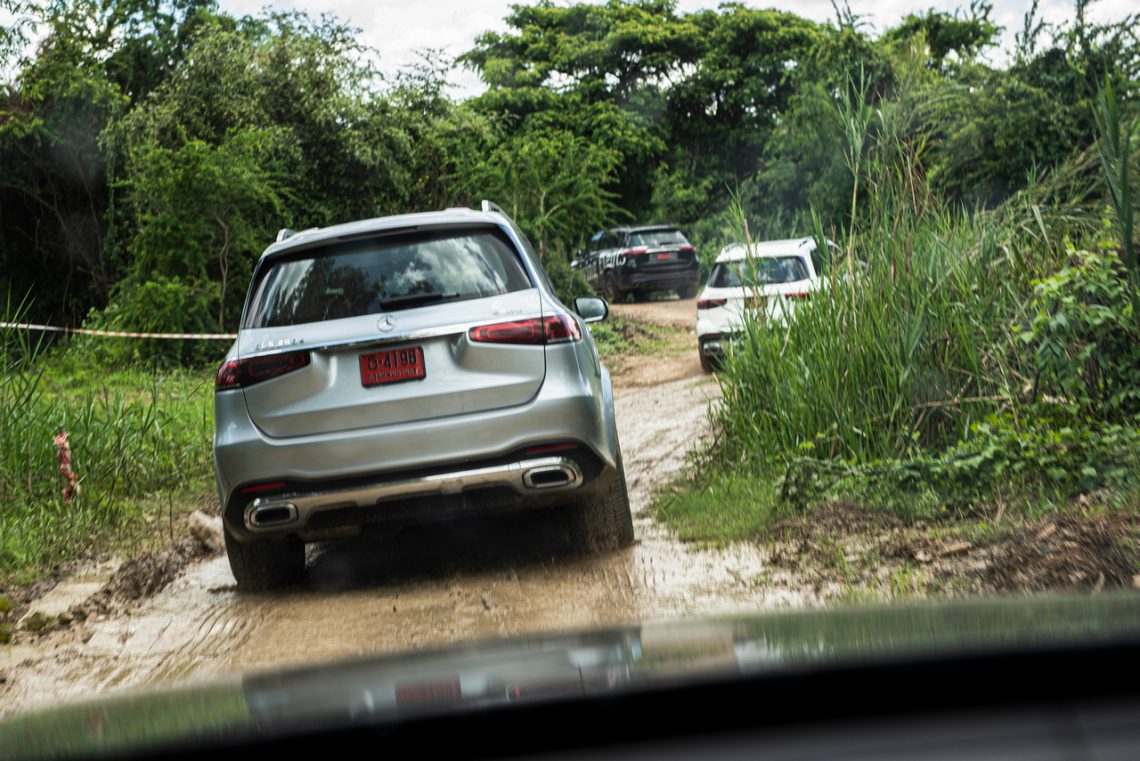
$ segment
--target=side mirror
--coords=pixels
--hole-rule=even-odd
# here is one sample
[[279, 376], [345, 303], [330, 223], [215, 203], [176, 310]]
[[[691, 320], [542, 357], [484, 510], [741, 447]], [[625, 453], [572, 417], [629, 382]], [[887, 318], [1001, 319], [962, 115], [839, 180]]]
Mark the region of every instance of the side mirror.
[[576, 297], [573, 303], [574, 309], [582, 318], [586, 324], [602, 321], [608, 316], [609, 310], [607, 302], [604, 299], [596, 297]]

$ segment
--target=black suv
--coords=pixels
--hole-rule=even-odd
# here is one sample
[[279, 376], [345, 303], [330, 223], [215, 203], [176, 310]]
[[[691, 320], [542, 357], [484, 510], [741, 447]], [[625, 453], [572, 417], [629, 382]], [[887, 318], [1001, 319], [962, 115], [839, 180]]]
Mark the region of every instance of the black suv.
[[678, 229], [670, 224], [634, 227], [622, 227], [596, 233], [573, 266], [582, 271], [593, 287], [613, 302], [620, 302], [631, 292], [638, 301], [647, 300], [653, 291], [675, 290], [681, 298], [691, 298], [697, 294], [699, 265], [695, 249]]

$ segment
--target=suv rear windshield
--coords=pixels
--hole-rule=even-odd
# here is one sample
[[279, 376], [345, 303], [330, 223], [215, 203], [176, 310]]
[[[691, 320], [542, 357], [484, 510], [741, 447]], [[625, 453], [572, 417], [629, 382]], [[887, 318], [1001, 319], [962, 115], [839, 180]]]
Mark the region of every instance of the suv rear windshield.
[[[809, 275], [805, 260], [797, 255], [786, 257], [769, 257], [754, 259], [755, 276], [760, 280], [759, 284], [783, 284], [808, 279]], [[745, 260], [717, 263], [710, 277], [709, 286], [719, 288], [728, 288], [741, 287], [745, 280], [751, 280], [750, 268]]]
[[497, 230], [482, 229], [444, 232], [428, 236], [368, 239], [348, 244], [337, 244], [274, 263], [260, 281], [247, 320], [247, 328], [276, 327], [352, 317], [442, 303], [487, 297], [532, 287], [511, 242]]
[[656, 246], [685, 245], [689, 243], [685, 237], [680, 231], [673, 229], [663, 229], [631, 233], [629, 237], [629, 245], [634, 247], [639, 246], [651, 247]]

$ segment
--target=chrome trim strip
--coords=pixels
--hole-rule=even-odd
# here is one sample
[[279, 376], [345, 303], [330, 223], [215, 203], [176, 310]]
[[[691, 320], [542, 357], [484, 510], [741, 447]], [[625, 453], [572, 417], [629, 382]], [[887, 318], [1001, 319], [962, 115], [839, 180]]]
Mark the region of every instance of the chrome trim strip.
[[540, 312], [520, 315], [512, 315], [508, 318], [500, 319], [469, 321], [396, 334], [377, 334], [369, 336], [318, 343], [298, 343], [288, 347], [265, 351], [258, 351], [241, 355], [242, 360], [246, 359], [298, 351], [330, 351], [369, 347], [423, 340], [444, 336], [465, 334], [471, 328], [503, 322], [544, 318], [543, 314]]
[[[574, 460], [564, 457], [545, 457], [488, 467], [455, 471], [420, 477], [324, 491], [299, 492], [256, 498], [245, 508], [243, 520], [246, 530], [255, 533], [266, 533], [303, 530], [314, 513], [327, 509], [349, 507], [373, 507], [383, 501], [402, 497], [458, 494], [472, 487], [507, 486], [522, 494], [567, 490], [578, 487], [583, 481], [581, 469]], [[283, 507], [292, 507], [296, 514], [292, 520], [275, 522], [263, 527], [254, 523], [256, 513]], [[536, 471], [542, 472], [556, 470], [569, 475], [565, 483], [539, 487], [530, 487], [530, 475]]]

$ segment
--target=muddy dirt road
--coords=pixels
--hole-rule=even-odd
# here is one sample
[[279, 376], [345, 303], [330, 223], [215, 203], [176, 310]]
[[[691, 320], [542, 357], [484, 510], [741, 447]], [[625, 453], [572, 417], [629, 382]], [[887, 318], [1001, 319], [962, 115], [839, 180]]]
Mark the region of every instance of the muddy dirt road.
[[[636, 545], [599, 558], [573, 558], [542, 530], [548, 524], [519, 522], [408, 532], [389, 542], [344, 544], [314, 551], [305, 585], [287, 593], [256, 596], [238, 595], [224, 554], [196, 564], [156, 596], [130, 609], [78, 623], [33, 642], [1, 649], [0, 715], [126, 687], [208, 678], [222, 674], [521, 633], [603, 625], [703, 613], [805, 604], [804, 593], [766, 570], [762, 550], [748, 544], [726, 550], [704, 550], [680, 543], [647, 514], [652, 494], [685, 464], [685, 451], [706, 429], [706, 408], [717, 392], [716, 382], [701, 373], [693, 351], [679, 352], [633, 364], [617, 380], [617, 416], [635, 522]], [[694, 306], [692, 300], [617, 307], [624, 315], [690, 325]], [[650, 364], [671, 380], [652, 383], [642, 370]]]

